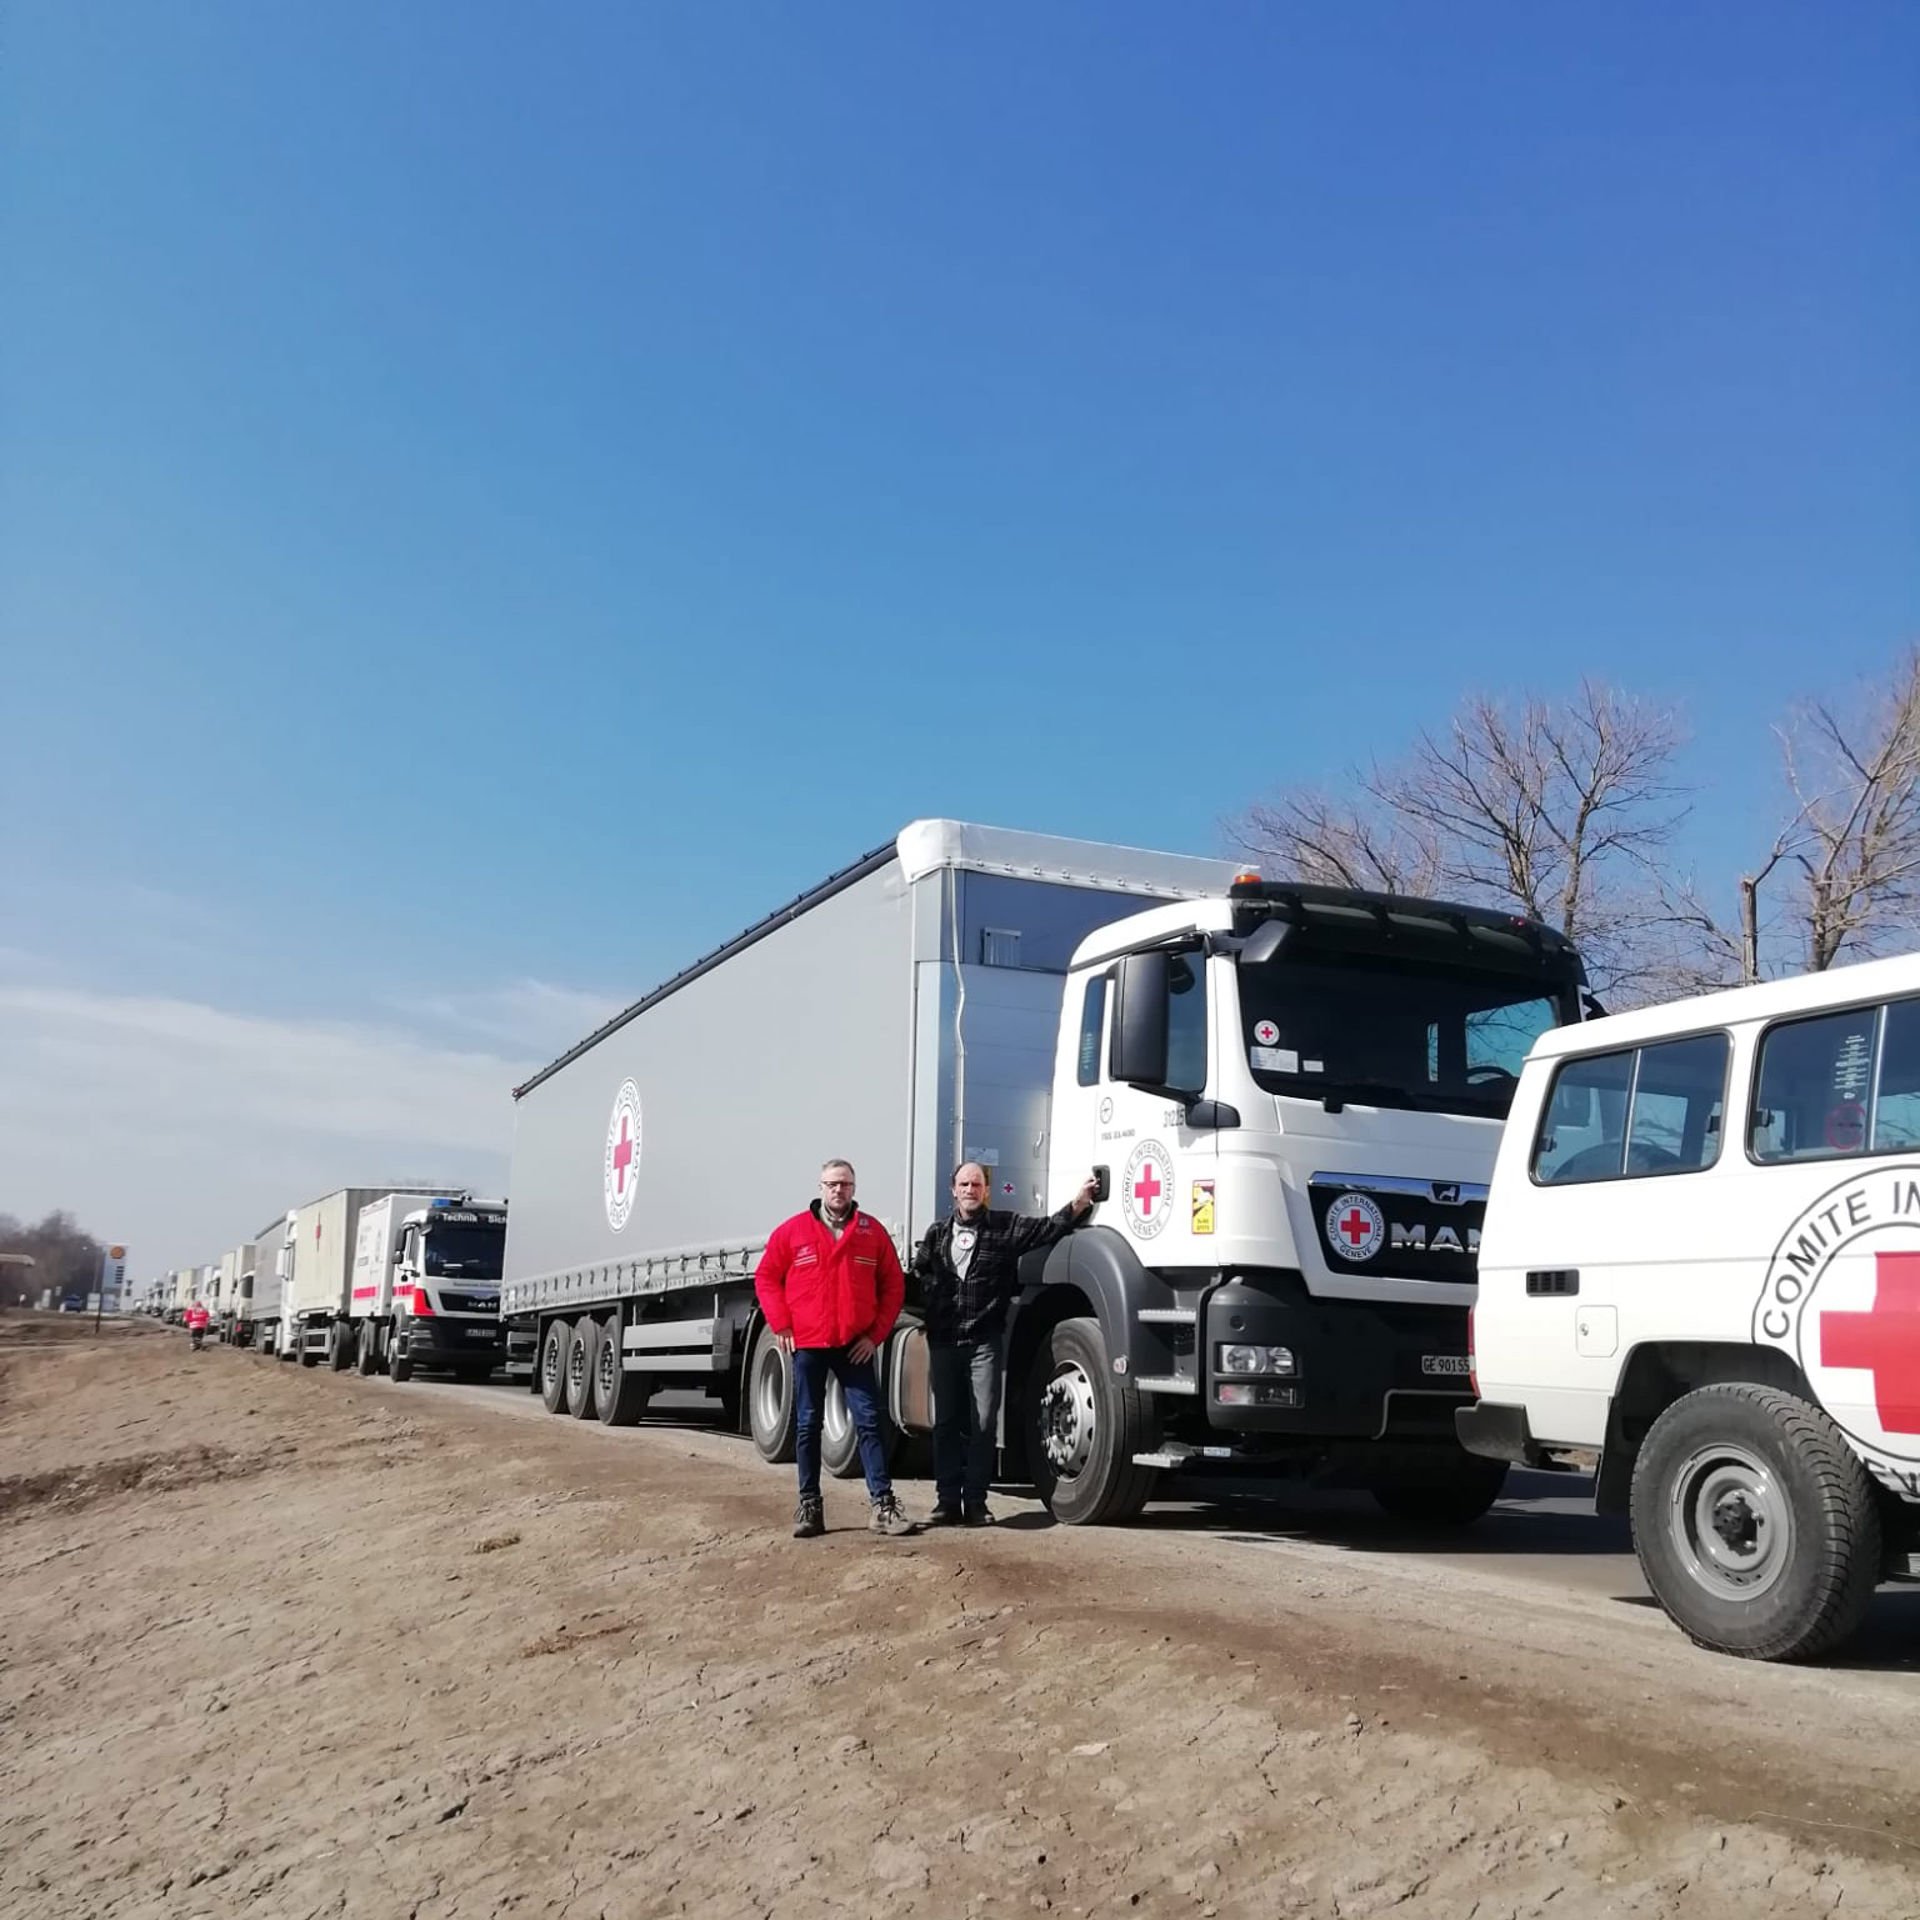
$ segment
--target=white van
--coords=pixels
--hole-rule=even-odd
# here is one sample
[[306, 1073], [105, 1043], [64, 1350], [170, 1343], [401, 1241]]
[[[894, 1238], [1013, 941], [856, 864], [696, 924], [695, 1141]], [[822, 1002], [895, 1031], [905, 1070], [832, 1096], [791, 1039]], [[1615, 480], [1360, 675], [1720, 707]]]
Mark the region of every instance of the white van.
[[1544, 1033], [1524, 1067], [1491, 1185], [1472, 1334], [1475, 1403], [1455, 1416], [1463, 1444], [1479, 1454], [1539, 1464], [1557, 1450], [1598, 1450], [1597, 1508], [1628, 1512], [1646, 1581], [1671, 1617], [1701, 1645], [1756, 1658], [1805, 1659], [1835, 1646], [1855, 1628], [1881, 1578], [1920, 1574], [1920, 954], [1706, 996]]

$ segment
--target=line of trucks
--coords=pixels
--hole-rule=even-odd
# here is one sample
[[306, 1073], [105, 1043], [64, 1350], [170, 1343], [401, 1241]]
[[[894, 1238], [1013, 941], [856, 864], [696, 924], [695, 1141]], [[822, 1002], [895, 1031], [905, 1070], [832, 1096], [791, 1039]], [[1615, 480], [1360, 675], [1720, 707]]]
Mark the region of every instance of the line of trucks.
[[[1137, 1515], [1166, 1473], [1297, 1477], [1366, 1490], [1387, 1512], [1419, 1524], [1466, 1524], [1497, 1499], [1510, 1466], [1596, 1458], [1599, 1504], [1632, 1513], [1643, 1567], [1667, 1611], [1703, 1643], [1764, 1657], [1805, 1657], [1850, 1632], [1879, 1578], [1920, 1569], [1920, 1029], [1911, 1120], [1878, 1117], [1887, 1024], [1834, 1041], [1837, 1122], [1793, 1122], [1844, 1159], [1915, 1144], [1912, 1218], [1885, 1216], [1878, 1256], [1917, 1263], [1877, 1321], [1871, 1275], [1827, 1245], [1821, 1272], [1871, 1389], [1885, 1342], [1911, 1394], [1863, 1438], [1859, 1391], [1806, 1350], [1808, 1274], [1790, 1303], [1797, 1345], [1772, 1332], [1786, 1312], [1725, 1312], [1722, 1290], [1675, 1288], [1687, 1264], [1729, 1257], [1685, 1177], [1713, 1169], [1737, 1124], [1759, 1169], [1783, 1093], [1737, 1085], [1695, 1045], [1725, 995], [1610, 1021], [1588, 995], [1578, 952], [1553, 930], [1501, 911], [1267, 880], [1222, 861], [922, 820], [675, 975], [516, 1089], [510, 1208], [446, 1189], [346, 1189], [288, 1213], [232, 1255], [232, 1338], [311, 1366], [521, 1377], [552, 1413], [629, 1425], [663, 1389], [704, 1392], [770, 1463], [793, 1457], [789, 1362], [762, 1320], [751, 1277], [768, 1232], [806, 1196], [829, 1155], [855, 1164], [861, 1205], [907, 1250], [941, 1212], [956, 1163], [983, 1165], [998, 1208], [1046, 1213], [1095, 1176], [1092, 1222], [1028, 1261], [1007, 1324], [1001, 1466], [1069, 1525]], [[910, 1282], [908, 1309], [880, 1357], [890, 1444], [917, 1443], [931, 1428], [928, 1353]], [[823, 1452], [830, 1472], [858, 1473], [856, 1435], [837, 1389], [828, 1395]], [[1750, 990], [1749, 1020], [1793, 1024], [1798, 983]], [[1661, 1426], [1677, 1406], [1692, 1423], [1676, 1448]], [[1681, 1056], [1658, 1055], [1662, 1021], [1677, 1022]], [[1753, 1233], [1769, 1218], [1750, 1188], [1740, 1197]], [[1920, 963], [1890, 962], [1917, 998]]]

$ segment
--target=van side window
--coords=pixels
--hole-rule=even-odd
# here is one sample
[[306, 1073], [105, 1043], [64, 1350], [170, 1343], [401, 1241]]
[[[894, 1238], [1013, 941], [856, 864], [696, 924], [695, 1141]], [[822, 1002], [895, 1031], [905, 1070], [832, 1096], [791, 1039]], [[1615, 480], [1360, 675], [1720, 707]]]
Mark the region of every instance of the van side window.
[[1108, 975], [1100, 974], [1089, 979], [1086, 986], [1079, 1032], [1077, 1063], [1077, 1083], [1082, 1086], [1092, 1086], [1100, 1081], [1108, 985]]
[[1556, 1075], [1534, 1152], [1533, 1175], [1542, 1184], [1566, 1184], [1705, 1169], [1717, 1159], [1724, 1131], [1724, 1101], [1730, 1045], [1725, 1034], [1709, 1034], [1566, 1062]]
[[1905, 1150], [1920, 1146], [1920, 1002], [1906, 1001], [1889, 1005], [1885, 1011], [1878, 1078], [1873, 1107], [1872, 1146], [1875, 1151]]
[[[1780, 1024], [1767, 1032], [1761, 1042], [1749, 1138], [1754, 1158], [1765, 1163], [1830, 1158], [1866, 1151], [1878, 1008], [1849, 1010]], [[1910, 1111], [1903, 1103], [1895, 1118]]]

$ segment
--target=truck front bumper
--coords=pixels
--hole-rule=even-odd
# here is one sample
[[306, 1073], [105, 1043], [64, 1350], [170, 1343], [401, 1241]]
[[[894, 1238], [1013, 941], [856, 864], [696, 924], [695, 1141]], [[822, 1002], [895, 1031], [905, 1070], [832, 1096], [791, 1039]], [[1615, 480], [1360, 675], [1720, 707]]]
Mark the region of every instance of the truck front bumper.
[[477, 1320], [440, 1315], [418, 1318], [408, 1317], [401, 1332], [407, 1356], [418, 1365], [476, 1367], [489, 1361], [497, 1363], [504, 1353], [504, 1337], [498, 1320]]
[[[1315, 1299], [1293, 1275], [1242, 1275], [1213, 1290], [1206, 1303], [1198, 1371], [1207, 1426], [1226, 1433], [1357, 1439], [1453, 1440], [1455, 1411], [1469, 1404], [1466, 1309], [1411, 1303]], [[1292, 1367], [1251, 1369], [1227, 1365], [1235, 1348], [1274, 1360], [1284, 1353]]]

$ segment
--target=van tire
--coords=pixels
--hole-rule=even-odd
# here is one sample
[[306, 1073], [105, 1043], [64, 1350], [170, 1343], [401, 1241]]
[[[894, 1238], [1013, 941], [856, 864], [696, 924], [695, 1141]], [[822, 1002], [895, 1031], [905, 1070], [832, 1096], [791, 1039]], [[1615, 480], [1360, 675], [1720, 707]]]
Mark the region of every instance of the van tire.
[[1110, 1524], [1136, 1517], [1155, 1489], [1157, 1469], [1135, 1465], [1132, 1457], [1156, 1445], [1158, 1422], [1152, 1402], [1126, 1379], [1113, 1373], [1101, 1327], [1094, 1317], [1074, 1317], [1059, 1322], [1042, 1341], [1031, 1366], [1022, 1398], [1028, 1464], [1037, 1492], [1055, 1519], [1067, 1525]]
[[574, 1324], [567, 1358], [565, 1404], [567, 1413], [578, 1421], [594, 1417], [597, 1407], [595, 1370], [602, 1336], [599, 1323], [590, 1316], [582, 1315]]
[[645, 1409], [653, 1386], [649, 1375], [625, 1370], [620, 1315], [614, 1312], [600, 1325], [595, 1356], [597, 1413], [603, 1425], [626, 1426], [637, 1423]]
[[1455, 1530], [1475, 1523], [1495, 1504], [1504, 1489], [1509, 1469], [1507, 1461], [1483, 1458], [1457, 1450], [1457, 1457], [1436, 1463], [1432, 1471], [1374, 1484], [1368, 1489], [1377, 1505], [1389, 1516], [1412, 1527]]
[[756, 1337], [746, 1376], [746, 1393], [749, 1428], [758, 1455], [769, 1464], [787, 1463], [794, 1459], [794, 1432], [791, 1358], [782, 1351], [772, 1330], [763, 1324]]
[[549, 1321], [542, 1334], [536, 1365], [536, 1380], [546, 1411], [557, 1414], [565, 1408], [568, 1361], [574, 1331], [570, 1322], [557, 1317]]
[[1706, 1386], [1675, 1401], [1655, 1421], [1640, 1449], [1632, 1479], [1631, 1510], [1634, 1547], [1648, 1585], [1671, 1618], [1700, 1646], [1749, 1658], [1779, 1661], [1810, 1660], [1840, 1644], [1856, 1629], [1870, 1602], [1882, 1567], [1882, 1529], [1873, 1483], [1836, 1425], [1819, 1408], [1788, 1392], [1747, 1381]]

